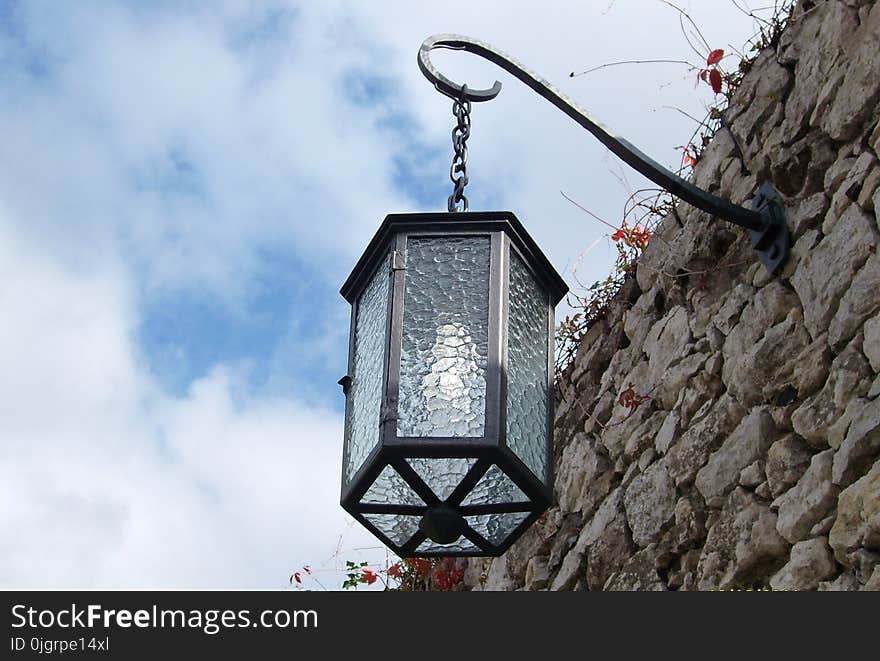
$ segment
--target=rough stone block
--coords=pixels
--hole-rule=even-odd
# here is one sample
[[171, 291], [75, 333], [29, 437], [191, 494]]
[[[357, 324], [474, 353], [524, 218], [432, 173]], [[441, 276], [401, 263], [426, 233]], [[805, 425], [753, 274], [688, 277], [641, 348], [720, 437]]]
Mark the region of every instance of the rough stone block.
[[738, 426], [724, 441], [720, 448], [711, 454], [706, 465], [698, 471], [694, 484], [709, 506], [721, 507], [725, 496], [736, 484], [742, 470], [762, 456], [774, 441], [776, 434], [775, 426], [769, 412], [764, 408], [758, 408], [742, 419]]
[[794, 543], [805, 538], [816, 523], [823, 519], [836, 502], [839, 489], [831, 480], [831, 472], [834, 450], [827, 450], [813, 456], [809, 467], [794, 487], [778, 498], [775, 502], [778, 506], [778, 519], [776, 526], [780, 534], [790, 542]]
[[823, 238], [815, 249], [799, 262], [797, 269], [791, 279], [791, 283], [798, 295], [804, 311], [805, 325], [814, 339], [824, 332], [836, 311], [841, 297], [849, 287], [854, 275], [871, 255], [871, 246], [877, 244], [877, 231], [873, 220], [856, 205], [851, 205], [835, 225], [831, 233]]
[[626, 489], [624, 497], [624, 504], [629, 525], [632, 532], [633, 540], [639, 547], [644, 547], [657, 540], [664, 526], [672, 519], [676, 502], [676, 493], [675, 486], [666, 469], [665, 463], [661, 461], [652, 465], [643, 473], [634, 479]]
[[789, 561], [775, 574], [770, 578], [770, 586], [776, 590], [815, 590], [821, 581], [827, 580], [835, 575], [837, 571], [837, 567], [826, 539], [821, 537], [796, 543], [791, 549]]

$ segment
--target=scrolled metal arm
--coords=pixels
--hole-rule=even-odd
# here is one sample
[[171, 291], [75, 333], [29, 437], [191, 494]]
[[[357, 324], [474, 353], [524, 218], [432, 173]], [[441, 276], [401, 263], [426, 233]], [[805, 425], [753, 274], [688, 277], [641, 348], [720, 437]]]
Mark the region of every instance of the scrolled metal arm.
[[[769, 183], [762, 185], [752, 203], [752, 209], [737, 205], [701, 189], [666, 169], [623, 138], [615, 135], [576, 103], [545, 80], [513, 58], [484, 42], [459, 35], [443, 34], [431, 36], [424, 41], [418, 52], [418, 65], [423, 74], [442, 93], [455, 99], [462, 98], [463, 86], [455, 83], [440, 73], [431, 63], [429, 52], [435, 48], [462, 50], [478, 55], [497, 65], [521, 81], [555, 106], [592, 134], [615, 155], [649, 179], [674, 195], [694, 206], [715, 216], [749, 230], [753, 245], [767, 268], [773, 272], [786, 260], [790, 249], [790, 236], [784, 220], [780, 197]], [[463, 96], [473, 102], [487, 101], [496, 97], [501, 89], [501, 83], [496, 80], [490, 89], [475, 89], [468, 85]]]

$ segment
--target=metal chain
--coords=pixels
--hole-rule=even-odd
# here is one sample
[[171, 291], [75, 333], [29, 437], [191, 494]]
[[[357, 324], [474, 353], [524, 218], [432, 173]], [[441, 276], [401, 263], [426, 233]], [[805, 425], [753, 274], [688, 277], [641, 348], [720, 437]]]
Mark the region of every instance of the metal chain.
[[448, 212], [468, 211], [468, 201], [464, 194], [464, 189], [468, 182], [467, 171], [467, 149], [466, 142], [470, 134], [471, 118], [470, 119], [471, 101], [466, 97], [467, 87], [463, 85], [461, 96], [453, 102], [452, 110], [458, 124], [452, 131], [452, 138], [454, 154], [450, 170], [450, 178], [454, 186], [453, 192], [448, 199]]

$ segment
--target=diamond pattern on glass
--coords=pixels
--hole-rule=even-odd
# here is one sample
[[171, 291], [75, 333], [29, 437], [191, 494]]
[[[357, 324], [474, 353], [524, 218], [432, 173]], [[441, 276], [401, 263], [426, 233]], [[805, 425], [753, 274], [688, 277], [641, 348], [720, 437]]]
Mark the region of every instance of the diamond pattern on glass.
[[530, 512], [516, 512], [512, 513], [498, 513], [464, 517], [473, 530], [495, 545], [501, 544], [528, 516]]
[[481, 478], [461, 504], [466, 505], [487, 505], [520, 502], [528, 502], [528, 498], [521, 490], [497, 465], [493, 465]]
[[401, 546], [407, 542], [418, 529], [419, 524], [421, 517], [408, 515], [386, 514], [371, 514], [363, 514], [364, 518], [374, 525], [377, 529], [388, 537], [396, 546]]
[[548, 298], [516, 253], [511, 249], [510, 270], [507, 379], [507, 445], [543, 482], [547, 477], [547, 421], [549, 398], [547, 377], [548, 363]]
[[369, 453], [379, 441], [379, 422], [382, 392], [389, 281], [389, 260], [387, 256], [382, 262], [359, 300], [356, 313], [353, 370], [349, 402], [353, 403], [349, 416], [349, 442], [346, 450], [345, 477], [347, 483], [358, 470]]
[[465, 537], [461, 537], [451, 544], [439, 544], [429, 539], [425, 540], [416, 550], [416, 554], [423, 553], [448, 553], [480, 551], [480, 549]]
[[399, 437], [480, 437], [484, 434], [488, 335], [488, 306], [490, 242], [488, 237], [445, 237], [408, 240], [406, 266], [397, 432]]
[[413, 505], [424, 505], [424, 502], [412, 488], [391, 465], [387, 465], [362, 498], [361, 503]]
[[442, 502], [449, 497], [477, 460], [473, 458], [409, 458], [407, 460], [416, 473], [420, 476]]

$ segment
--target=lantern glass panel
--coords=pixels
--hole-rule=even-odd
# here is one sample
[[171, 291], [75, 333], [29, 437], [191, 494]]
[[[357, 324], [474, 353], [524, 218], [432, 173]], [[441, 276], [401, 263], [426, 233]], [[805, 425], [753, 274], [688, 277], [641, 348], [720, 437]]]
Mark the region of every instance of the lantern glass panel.
[[424, 501], [418, 496], [412, 488], [397, 472], [392, 466], [386, 465], [380, 474], [361, 499], [361, 503], [378, 504], [395, 504], [419, 506], [424, 505]]
[[548, 389], [548, 347], [549, 319], [548, 296], [518, 255], [511, 249], [510, 269], [507, 376], [507, 443], [510, 448], [542, 482], [548, 480], [547, 447], [549, 394]]
[[407, 460], [414, 470], [441, 501], [446, 500], [460, 483], [470, 469], [476, 462], [476, 458], [411, 458]]
[[488, 337], [490, 241], [488, 237], [457, 237], [410, 238], [407, 242], [397, 433], [398, 437], [480, 437], [484, 435]]
[[408, 515], [367, 513], [363, 514], [364, 518], [372, 524], [395, 544], [401, 546], [407, 542], [417, 532], [421, 517]]
[[457, 541], [449, 544], [438, 544], [429, 539], [425, 540], [416, 550], [416, 554], [423, 553], [437, 553], [441, 554], [460, 553], [479, 553], [480, 549], [474, 544], [464, 537], [460, 537]]
[[468, 524], [479, 534], [494, 545], [500, 545], [528, 516], [530, 512], [515, 512], [511, 513], [501, 513], [464, 517]]
[[521, 490], [497, 465], [493, 465], [479, 480], [462, 503], [462, 505], [491, 505], [521, 502], [528, 502], [528, 498]]
[[389, 257], [385, 256], [357, 303], [355, 326], [354, 351], [350, 402], [354, 403], [350, 411], [348, 443], [344, 474], [346, 483], [352, 478], [379, 440], [379, 420], [382, 397], [389, 286]]

